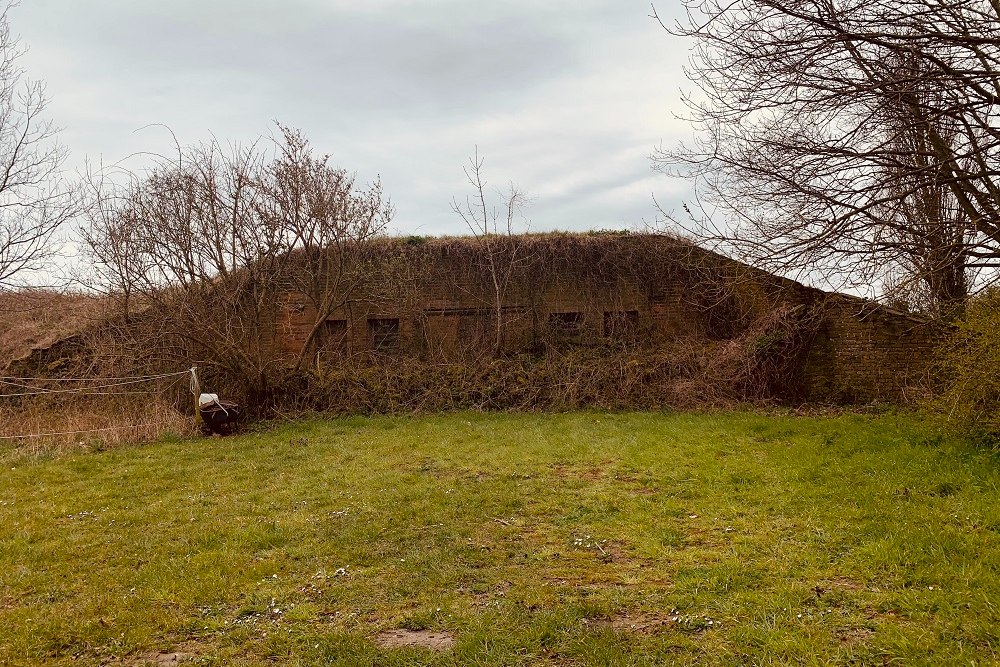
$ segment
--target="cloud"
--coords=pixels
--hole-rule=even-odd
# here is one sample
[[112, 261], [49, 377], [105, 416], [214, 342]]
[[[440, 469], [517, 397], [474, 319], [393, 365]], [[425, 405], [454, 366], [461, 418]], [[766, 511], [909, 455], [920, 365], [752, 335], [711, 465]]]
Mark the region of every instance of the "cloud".
[[650, 192], [662, 184], [669, 200], [676, 189], [650, 170], [648, 155], [659, 142], [671, 143], [688, 130], [671, 115], [678, 107], [683, 51], [648, 16], [649, 4], [636, 0], [470, 3], [457, 0], [254, 0], [145, 0], [141, 3], [122, 0], [33, 0], [17, 9], [13, 25], [32, 47], [25, 62], [32, 74], [48, 80], [52, 115], [66, 129], [63, 138], [77, 155], [113, 161], [138, 151], [169, 151], [170, 136], [158, 128], [136, 131], [152, 122], [168, 125], [184, 143], [206, 138], [210, 131], [222, 140], [245, 140], [269, 131], [274, 118], [303, 129], [316, 146], [367, 181], [380, 174], [399, 211], [397, 227], [427, 233], [462, 232], [447, 203], [465, 192], [461, 167], [477, 144], [487, 159], [487, 175], [498, 185], [513, 179], [535, 196], [530, 213], [535, 229], [580, 229], [636, 224], [655, 215]]

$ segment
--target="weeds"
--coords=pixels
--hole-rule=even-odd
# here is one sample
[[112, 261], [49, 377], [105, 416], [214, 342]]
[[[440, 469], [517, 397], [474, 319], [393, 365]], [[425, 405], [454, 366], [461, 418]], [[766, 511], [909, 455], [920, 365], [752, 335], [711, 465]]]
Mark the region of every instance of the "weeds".
[[[799, 389], [797, 377], [805, 344], [811, 335], [812, 317], [805, 311], [790, 309], [769, 314], [737, 339], [722, 341], [685, 338], [654, 348], [579, 347], [561, 350], [552, 348], [542, 354], [468, 360], [463, 363], [445, 363], [410, 357], [349, 360], [320, 374], [290, 379], [275, 392], [273, 405], [293, 413], [304, 411], [371, 414], [420, 413], [467, 409], [490, 411], [527, 410], [561, 411], [588, 408], [610, 409], [729, 408], [744, 404], [774, 405], [795, 399]], [[760, 336], [772, 336], [766, 346], [759, 345]]]

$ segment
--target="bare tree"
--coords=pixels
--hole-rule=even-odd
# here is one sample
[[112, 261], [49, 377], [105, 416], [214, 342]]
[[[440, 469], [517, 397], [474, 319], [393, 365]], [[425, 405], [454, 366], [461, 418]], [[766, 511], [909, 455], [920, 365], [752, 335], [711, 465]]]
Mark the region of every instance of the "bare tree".
[[26, 49], [10, 31], [9, 15], [16, 2], [0, 3], [0, 290], [14, 288], [26, 274], [46, 270], [57, 249], [54, 240], [57, 231], [80, 211], [80, 200], [75, 189], [62, 175], [62, 168], [68, 155], [67, 150], [57, 142], [57, 128], [44, 115], [47, 100], [44, 83], [29, 79], [19, 62]]
[[[333, 313], [359, 297], [369, 278], [366, 253], [367, 242], [384, 233], [394, 214], [393, 206], [384, 195], [379, 180], [362, 190], [357, 187], [354, 176], [343, 169], [329, 166], [329, 155], [316, 156], [300, 132], [279, 125], [282, 135], [279, 156], [270, 169], [266, 181], [267, 201], [270, 207], [266, 214], [275, 225], [285, 230], [295, 254], [294, 260], [287, 273], [287, 284], [307, 299], [314, 314], [313, 322], [294, 362], [294, 370], [302, 370], [315, 346], [324, 324]], [[370, 290], [365, 295], [369, 300], [375, 296]]]
[[887, 273], [916, 273], [930, 299], [943, 308], [964, 297], [970, 273], [991, 277], [1000, 263], [1000, 221], [998, 167], [1000, 88], [1000, 4], [985, 0], [684, 0], [686, 19], [666, 29], [695, 42], [688, 74], [699, 90], [685, 100], [699, 136], [695, 143], [655, 153], [654, 164], [668, 173], [695, 177], [703, 223], [719, 207], [728, 221], [695, 225], [695, 235], [767, 268], [786, 272], [808, 268], [839, 284], [868, 285], [885, 280]]
[[961, 314], [973, 283], [979, 272], [972, 266], [968, 254], [976, 236], [965, 213], [949, 188], [941, 182], [928, 183], [914, 178], [913, 172], [933, 168], [929, 161], [930, 141], [925, 126], [911, 125], [897, 132], [898, 149], [901, 155], [910, 155], [907, 167], [888, 171], [890, 176], [895, 172], [895, 179], [887, 185], [887, 196], [882, 206], [876, 207], [883, 225], [873, 228], [873, 235], [882, 234], [888, 252], [883, 253], [888, 261], [884, 283], [885, 297], [901, 301], [903, 305], [940, 318], [948, 319]]
[[490, 300], [493, 311], [493, 352], [498, 355], [502, 352], [504, 344], [504, 331], [509, 319], [505, 314], [505, 300], [511, 279], [517, 268], [529, 260], [526, 254], [527, 246], [516, 234], [518, 223], [524, 223], [523, 233], [528, 231], [528, 224], [523, 221], [522, 212], [528, 202], [527, 195], [513, 183], [509, 183], [507, 188], [496, 192], [497, 199], [493, 202], [483, 170], [484, 158], [479, 157], [478, 146], [463, 171], [473, 192], [462, 201], [453, 198], [452, 209], [461, 219], [482, 249], [483, 267], [491, 287]]
[[[354, 247], [380, 233], [391, 217], [391, 206], [383, 198], [379, 184], [358, 192], [353, 177], [328, 165], [328, 158], [314, 156], [308, 143], [298, 132], [279, 125], [281, 135], [268, 150], [264, 141], [225, 148], [215, 141], [179, 149], [176, 159], [162, 159], [150, 172], [119, 185], [93, 178], [95, 197], [84, 239], [97, 282], [107, 291], [121, 296], [126, 307], [142, 309], [144, 323], [155, 323], [161, 333], [184, 344], [174, 349], [186, 362], [195, 361], [218, 368], [254, 392], [264, 393], [289, 368], [301, 369], [324, 319], [351, 293], [361, 267], [347, 262], [339, 250]], [[293, 361], [279, 355], [275, 338], [279, 295], [296, 290], [312, 300], [315, 323]]]

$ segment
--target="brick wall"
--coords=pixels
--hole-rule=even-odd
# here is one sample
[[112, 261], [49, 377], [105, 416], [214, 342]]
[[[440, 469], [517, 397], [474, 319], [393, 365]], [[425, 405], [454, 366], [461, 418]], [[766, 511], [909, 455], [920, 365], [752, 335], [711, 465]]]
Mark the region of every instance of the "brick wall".
[[868, 301], [840, 295], [823, 295], [823, 306], [826, 314], [812, 344], [803, 371], [803, 376], [807, 383], [809, 397], [842, 403], [895, 402], [917, 391], [926, 384], [929, 367], [936, 345], [946, 330], [933, 322], [890, 310]]
[[[899, 400], [921, 378], [940, 331], [928, 323], [860, 299], [831, 294], [762, 272], [672, 238], [650, 235], [582, 235], [560, 234], [498, 239], [493, 257], [507, 282], [501, 305], [503, 345], [508, 352], [530, 352], [552, 345], [639, 345], [654, 347], [679, 341], [726, 340], [741, 335], [759, 318], [784, 304], [805, 306], [818, 314], [818, 324], [801, 363], [800, 394], [812, 400], [858, 402]], [[397, 270], [370, 281], [320, 326], [321, 333], [309, 354], [316, 355], [321, 365], [347, 356], [410, 355], [450, 360], [491, 353], [496, 335], [495, 293], [486, 249], [474, 239], [422, 239], [415, 242], [388, 240], [374, 245], [370, 253], [382, 263], [387, 256]], [[316, 311], [304, 295], [291, 291], [281, 295], [276, 322], [276, 354], [296, 355], [316, 321]]]

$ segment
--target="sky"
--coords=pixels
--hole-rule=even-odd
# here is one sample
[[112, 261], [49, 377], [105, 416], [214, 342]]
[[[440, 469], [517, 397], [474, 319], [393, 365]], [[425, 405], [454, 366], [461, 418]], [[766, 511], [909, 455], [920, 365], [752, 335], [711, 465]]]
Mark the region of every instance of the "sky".
[[[666, 208], [678, 207], [687, 187], [652, 170], [649, 156], [658, 145], [672, 145], [691, 134], [680, 102], [687, 45], [667, 35], [651, 16], [651, 4], [641, 0], [496, 0], [489, 2], [434, 0], [25, 0], [11, 13], [12, 28], [29, 48], [22, 62], [30, 77], [47, 82], [49, 116], [62, 128], [61, 140], [72, 152], [70, 167], [104, 163], [142, 170], [147, 153], [169, 153], [174, 134], [183, 145], [215, 137], [223, 142], [244, 142], [275, 133], [275, 120], [303, 131], [317, 149], [365, 182], [380, 178], [397, 211], [392, 231], [401, 234], [440, 235], [467, 232], [450, 203], [471, 193], [462, 170], [477, 147], [491, 190], [515, 182], [532, 200], [524, 215], [532, 230], [636, 229], [658, 218], [653, 196]], [[681, 9], [676, 0], [657, 0], [657, 11], [667, 20]]]

